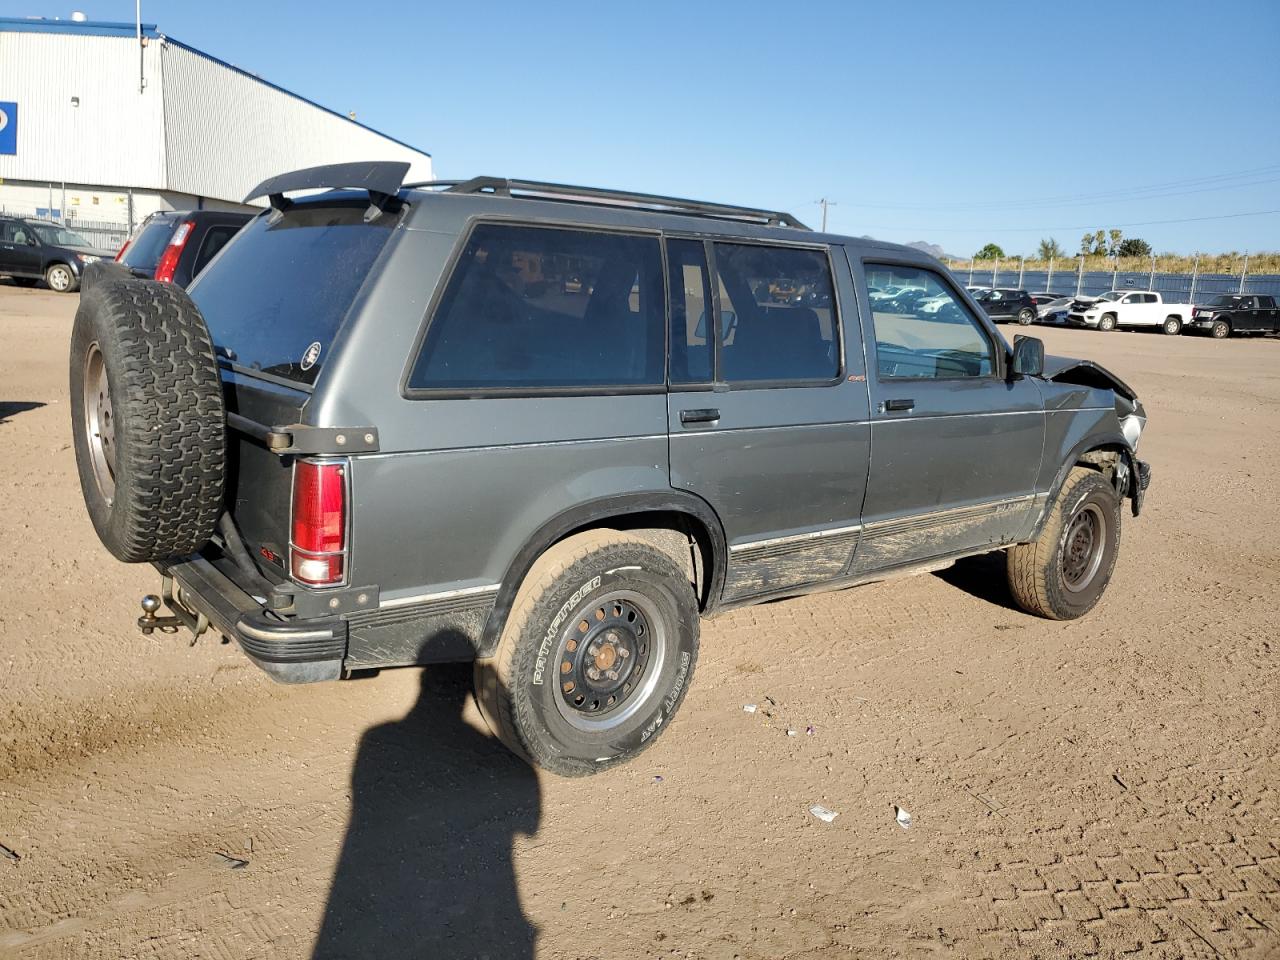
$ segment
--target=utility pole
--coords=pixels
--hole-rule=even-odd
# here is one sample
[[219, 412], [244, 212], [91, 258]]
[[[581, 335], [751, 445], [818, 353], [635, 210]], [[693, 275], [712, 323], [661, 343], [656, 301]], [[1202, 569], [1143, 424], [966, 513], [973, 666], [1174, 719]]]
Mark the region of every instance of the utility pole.
[[839, 205], [838, 204], [825, 198], [815, 202], [820, 205], [822, 209], [821, 231], [825, 233], [827, 229], [828, 211], [828, 207]]
[[1244, 294], [1245, 278], [1247, 273], [1249, 257], [1248, 251], [1246, 249], [1241, 275], [1238, 292], [1240, 294]]

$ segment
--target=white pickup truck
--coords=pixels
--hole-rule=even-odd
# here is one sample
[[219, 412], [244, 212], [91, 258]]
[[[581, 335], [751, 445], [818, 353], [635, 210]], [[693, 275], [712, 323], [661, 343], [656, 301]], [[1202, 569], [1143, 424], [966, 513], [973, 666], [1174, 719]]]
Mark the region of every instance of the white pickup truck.
[[1159, 327], [1168, 335], [1177, 335], [1192, 321], [1193, 307], [1190, 303], [1171, 303], [1164, 300], [1162, 294], [1152, 291], [1112, 290], [1095, 299], [1083, 298], [1073, 303], [1066, 320], [1067, 324], [1095, 327], [1104, 332], [1120, 327]]
[[1095, 327], [1105, 332], [1120, 327], [1159, 327], [1168, 335], [1177, 335], [1192, 321], [1193, 307], [1188, 303], [1172, 303], [1165, 301], [1160, 293], [1149, 291], [1127, 291], [1113, 290], [1103, 294], [1095, 300], [1080, 299], [1073, 303], [1067, 317], [1067, 324]]

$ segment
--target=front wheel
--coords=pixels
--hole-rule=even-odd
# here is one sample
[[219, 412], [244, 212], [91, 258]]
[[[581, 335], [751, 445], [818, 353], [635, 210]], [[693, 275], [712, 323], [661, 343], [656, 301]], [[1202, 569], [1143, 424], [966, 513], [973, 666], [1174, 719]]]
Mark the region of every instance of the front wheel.
[[492, 732], [518, 756], [564, 777], [590, 774], [633, 757], [655, 741], [682, 702], [696, 665], [699, 639], [698, 605], [689, 578], [671, 557], [643, 539], [613, 530], [594, 530], [564, 540], [541, 555], [521, 584], [494, 656], [475, 663], [476, 701]]
[[1163, 326], [1163, 332], [1167, 335], [1177, 335], [1181, 333], [1182, 325], [1180, 318], [1175, 316], [1171, 316], [1165, 319]]
[[1102, 473], [1086, 467], [1074, 467], [1068, 476], [1038, 538], [1033, 542], [1012, 547], [1007, 552], [1007, 571], [1010, 588], [1015, 599], [1024, 610], [1050, 619], [1062, 620], [1080, 618], [1097, 604], [1110, 580], [1117, 557], [1120, 537], [1120, 499], [1112, 485]]
[[1030, 325], [1036, 317], [1034, 311], [1028, 308], [1024, 308], [1018, 313], [1017, 320], [1020, 325]]
[[1231, 330], [1229, 323], [1224, 320], [1216, 320], [1211, 329], [1211, 334], [1213, 338], [1222, 339], [1229, 337]]
[[53, 264], [46, 270], [45, 277], [46, 282], [50, 289], [56, 292], [65, 293], [74, 292], [78, 285], [77, 279], [68, 266], [64, 264]]
[[1114, 314], [1107, 314], [1099, 319], [1098, 328], [1100, 331], [1107, 332], [1114, 330], [1117, 324], [1116, 318]]

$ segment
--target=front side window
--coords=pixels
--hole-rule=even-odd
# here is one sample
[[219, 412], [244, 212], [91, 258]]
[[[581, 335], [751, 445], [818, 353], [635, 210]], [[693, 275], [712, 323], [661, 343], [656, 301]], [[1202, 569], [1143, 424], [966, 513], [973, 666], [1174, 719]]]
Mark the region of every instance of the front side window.
[[958, 296], [932, 271], [920, 268], [866, 264], [867, 284], [883, 287], [892, 284], [921, 288], [924, 296], [911, 302], [870, 300], [876, 345], [877, 371], [880, 378], [930, 378], [943, 379], [990, 376], [995, 371], [992, 344], [976, 319], [971, 315]]
[[729, 382], [806, 381], [831, 381], [838, 375], [840, 362], [838, 330], [830, 262], [824, 251], [717, 242], [714, 246], [715, 270], [719, 282], [721, 355], [720, 379]]
[[659, 239], [583, 230], [482, 223], [471, 232], [430, 322], [425, 341], [408, 380], [410, 389], [474, 390], [532, 388], [589, 388], [663, 385], [665, 379], [664, 290]]

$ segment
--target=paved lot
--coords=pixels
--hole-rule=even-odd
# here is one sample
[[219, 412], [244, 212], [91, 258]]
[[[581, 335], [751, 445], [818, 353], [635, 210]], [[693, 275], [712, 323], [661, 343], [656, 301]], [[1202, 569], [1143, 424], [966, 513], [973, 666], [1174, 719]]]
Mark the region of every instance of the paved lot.
[[[587, 781], [554, 780], [516, 763], [488, 737], [467, 695], [467, 670], [398, 671], [351, 683], [289, 688], [271, 684], [231, 646], [136, 632], [136, 598], [156, 585], [148, 568], [117, 565], [97, 543], [80, 503], [69, 436], [65, 357], [75, 297], [0, 287], [0, 843], [20, 859], [0, 856], [0, 957], [40, 958], [517, 957], [591, 958], [1066, 957], [1280, 957], [1280, 599], [1280, 504], [1280, 342], [1041, 330], [1050, 352], [1094, 356], [1138, 388], [1152, 417], [1143, 448], [1156, 473], [1145, 516], [1126, 522], [1116, 577], [1102, 605], [1085, 621], [1050, 624], [1012, 608], [999, 563], [979, 558], [935, 574], [739, 611], [706, 626], [698, 674], [677, 722], [639, 762]], [[840, 812], [830, 825], [806, 812], [813, 802]], [[911, 811], [909, 831], [895, 823], [894, 804]]]

